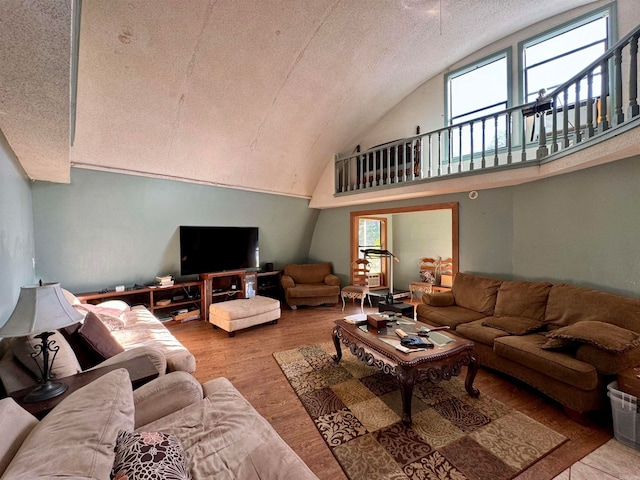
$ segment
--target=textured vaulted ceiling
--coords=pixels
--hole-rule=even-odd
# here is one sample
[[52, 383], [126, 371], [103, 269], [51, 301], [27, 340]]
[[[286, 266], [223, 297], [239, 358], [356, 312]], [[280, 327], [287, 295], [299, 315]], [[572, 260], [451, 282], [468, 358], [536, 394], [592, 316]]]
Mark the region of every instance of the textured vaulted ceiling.
[[69, 147], [73, 77], [70, 73], [72, 9], [71, 0], [0, 1], [0, 127], [31, 179], [68, 182], [70, 165], [168, 177], [310, 198], [321, 173], [336, 152], [354, 148], [351, 143], [415, 88], [450, 65], [482, 47], [538, 21], [592, 1], [588, 0], [259, 0], [85, 0], [82, 4], [74, 146]]

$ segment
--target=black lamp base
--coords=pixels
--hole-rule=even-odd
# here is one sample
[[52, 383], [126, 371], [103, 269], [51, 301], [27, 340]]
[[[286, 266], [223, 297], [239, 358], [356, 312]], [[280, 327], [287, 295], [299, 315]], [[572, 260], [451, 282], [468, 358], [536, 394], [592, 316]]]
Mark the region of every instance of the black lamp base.
[[24, 397], [23, 402], [26, 403], [35, 403], [50, 399], [62, 394], [68, 389], [68, 385], [61, 382], [55, 382], [47, 381], [46, 383], [42, 384], [37, 387]]

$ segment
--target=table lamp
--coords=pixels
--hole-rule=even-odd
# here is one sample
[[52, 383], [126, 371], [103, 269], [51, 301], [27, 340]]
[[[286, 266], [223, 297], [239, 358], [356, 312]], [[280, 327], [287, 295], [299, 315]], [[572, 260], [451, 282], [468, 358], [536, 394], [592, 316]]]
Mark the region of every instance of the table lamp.
[[[49, 399], [64, 393], [69, 386], [59, 381], [51, 381], [51, 373], [54, 360], [60, 347], [55, 345], [56, 341], [48, 339], [56, 330], [77, 323], [83, 319], [83, 315], [76, 311], [66, 299], [58, 283], [45, 283], [40, 285], [22, 286], [16, 307], [7, 321], [0, 329], [0, 337], [21, 337], [33, 335], [41, 340], [41, 344], [36, 344], [31, 356], [37, 364], [41, 374], [39, 385], [24, 398], [25, 403], [34, 403]], [[42, 368], [37, 361], [38, 355], [42, 355]]]

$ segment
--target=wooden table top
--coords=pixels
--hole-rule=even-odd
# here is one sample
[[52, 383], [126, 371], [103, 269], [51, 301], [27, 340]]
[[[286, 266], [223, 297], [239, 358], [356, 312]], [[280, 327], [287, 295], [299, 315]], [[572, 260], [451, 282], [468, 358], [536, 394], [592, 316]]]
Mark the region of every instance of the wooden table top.
[[406, 353], [396, 349], [395, 346], [383, 341], [387, 339], [395, 343], [400, 341], [400, 337], [396, 335], [395, 330], [399, 328], [411, 335], [415, 335], [422, 328], [435, 328], [435, 326], [416, 321], [406, 317], [400, 317], [397, 322], [389, 322], [387, 328], [378, 331], [367, 324], [357, 325], [350, 323], [343, 319], [335, 320], [336, 328], [352, 339], [363, 344], [368, 348], [390, 359], [397, 364], [410, 367], [439, 361], [469, 350], [473, 349], [473, 341], [463, 338], [448, 330], [439, 331], [434, 333], [441, 334], [452, 339], [452, 342], [441, 346], [436, 344], [433, 348]]

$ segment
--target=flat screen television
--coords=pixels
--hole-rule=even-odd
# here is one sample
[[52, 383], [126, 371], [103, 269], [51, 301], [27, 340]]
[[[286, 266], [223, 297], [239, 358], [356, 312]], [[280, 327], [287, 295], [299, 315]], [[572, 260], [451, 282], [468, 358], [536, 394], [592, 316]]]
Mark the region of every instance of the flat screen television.
[[258, 227], [221, 227], [199, 226], [180, 226], [180, 255], [181, 275], [188, 275], [204, 273], [209, 273], [240, 269], [257, 270], [259, 266], [259, 252]]

